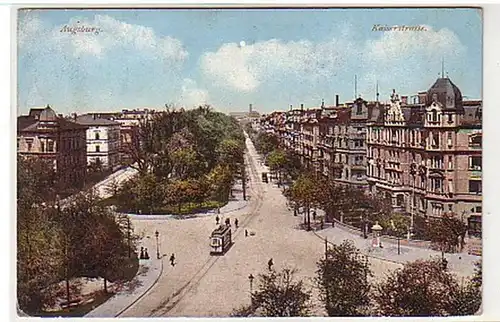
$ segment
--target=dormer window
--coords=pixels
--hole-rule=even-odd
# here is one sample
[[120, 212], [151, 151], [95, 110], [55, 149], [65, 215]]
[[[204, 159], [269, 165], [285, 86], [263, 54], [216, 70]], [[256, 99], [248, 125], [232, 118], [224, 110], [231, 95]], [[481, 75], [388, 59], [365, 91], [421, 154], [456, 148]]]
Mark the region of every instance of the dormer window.
[[431, 115], [431, 119], [433, 122], [437, 122], [438, 120], [437, 116], [437, 112], [434, 108], [434, 110], [432, 110]]
[[435, 92], [432, 96], [432, 98], [433, 102], [437, 102], [438, 100], [437, 92], [436, 94]]

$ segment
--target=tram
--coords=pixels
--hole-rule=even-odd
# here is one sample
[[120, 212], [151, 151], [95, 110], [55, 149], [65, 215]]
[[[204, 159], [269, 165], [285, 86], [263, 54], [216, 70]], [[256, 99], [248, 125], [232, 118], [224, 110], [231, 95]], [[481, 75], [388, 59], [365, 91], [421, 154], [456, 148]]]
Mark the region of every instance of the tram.
[[210, 237], [211, 255], [223, 255], [229, 248], [232, 244], [231, 227], [227, 225], [219, 225], [212, 233]]

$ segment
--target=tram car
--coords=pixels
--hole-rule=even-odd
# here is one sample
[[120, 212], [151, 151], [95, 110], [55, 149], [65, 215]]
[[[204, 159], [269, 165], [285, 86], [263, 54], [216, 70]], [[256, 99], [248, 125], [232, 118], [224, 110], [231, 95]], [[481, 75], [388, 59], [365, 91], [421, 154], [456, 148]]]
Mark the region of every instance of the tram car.
[[213, 231], [210, 237], [210, 244], [211, 250], [210, 255], [222, 255], [229, 249], [232, 244], [231, 226], [226, 225], [219, 225], [219, 227]]

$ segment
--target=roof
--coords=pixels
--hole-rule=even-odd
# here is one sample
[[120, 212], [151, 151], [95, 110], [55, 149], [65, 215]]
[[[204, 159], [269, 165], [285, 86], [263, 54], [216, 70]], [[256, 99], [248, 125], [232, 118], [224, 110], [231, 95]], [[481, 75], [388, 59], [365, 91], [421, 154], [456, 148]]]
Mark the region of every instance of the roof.
[[121, 123], [110, 120], [106, 118], [100, 118], [96, 116], [98, 115], [91, 115], [85, 114], [87, 115], [83, 115], [77, 116], [75, 122], [82, 125], [89, 125], [112, 126], [114, 125], [119, 126], [120, 124]]
[[[81, 125], [67, 120], [61, 117], [58, 117], [53, 110], [46, 111], [47, 108], [39, 114], [40, 120], [37, 120], [34, 115], [37, 115], [32, 112], [32, 116], [26, 115], [19, 116], [17, 119], [17, 132], [38, 132], [53, 131], [53, 129], [46, 129], [48, 128], [41, 129], [40, 125], [47, 121], [54, 122], [58, 125], [54, 126], [60, 130], [75, 129], [87, 129], [87, 126]], [[50, 111], [54, 112], [53, 115]]]
[[[437, 97], [437, 101], [443, 105], [445, 109], [456, 109], [459, 111], [463, 111], [462, 98], [461, 92], [457, 86], [448, 78], [438, 78], [436, 81], [427, 92], [427, 100], [428, 104], [432, 103], [434, 99], [432, 98], [435, 96]], [[454, 99], [451, 102], [449, 99], [450, 97]]]

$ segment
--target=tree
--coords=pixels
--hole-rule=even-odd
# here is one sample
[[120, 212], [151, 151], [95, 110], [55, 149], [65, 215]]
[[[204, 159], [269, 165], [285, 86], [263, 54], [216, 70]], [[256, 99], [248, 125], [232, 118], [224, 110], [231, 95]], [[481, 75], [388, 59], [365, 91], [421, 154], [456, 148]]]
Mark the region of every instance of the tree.
[[329, 316], [363, 316], [370, 301], [369, 293], [371, 288], [368, 278], [372, 276], [367, 259], [362, 256], [359, 251], [354, 245], [352, 241], [345, 240], [339, 245], [334, 245], [326, 251], [326, 258], [320, 260], [317, 264], [318, 268], [316, 281], [320, 290], [320, 298], [324, 305]]
[[455, 278], [450, 272], [443, 270], [441, 260], [436, 258], [431, 260], [419, 260], [405, 264], [402, 269], [398, 269], [392, 272], [387, 276], [386, 280], [376, 285], [376, 291], [374, 295], [378, 313], [385, 316], [446, 316], [452, 314], [455, 300], [453, 295], [459, 293], [459, 286]]
[[310, 301], [311, 295], [310, 291], [305, 289], [302, 281], [295, 282], [294, 278], [295, 270], [286, 268], [279, 272], [271, 271], [269, 274], [259, 274], [259, 289], [251, 294], [253, 304], [239, 309], [232, 315], [237, 316], [248, 316], [252, 315], [256, 316], [275, 317], [299, 317], [309, 316], [311, 305]]
[[317, 194], [319, 186], [317, 184], [314, 177], [309, 173], [302, 175], [295, 181], [290, 189], [289, 197], [291, 202], [295, 204], [295, 206], [305, 208], [307, 217], [305, 218], [305, 222], [307, 225], [307, 229], [310, 230], [311, 229], [310, 222], [310, 209], [313, 207], [318, 205], [318, 196]]
[[281, 184], [282, 180], [282, 173], [287, 163], [287, 157], [286, 153], [282, 150], [280, 149], [276, 149], [271, 152], [268, 156], [267, 160], [271, 171], [276, 172], [278, 177], [278, 186]]
[[466, 235], [467, 227], [462, 221], [455, 217], [453, 213], [445, 213], [442, 217], [438, 219], [434, 219], [431, 225], [428, 225], [428, 235], [431, 241], [439, 247], [442, 251], [447, 252], [455, 251], [456, 250], [463, 245], [463, 241]]
[[147, 210], [151, 214], [153, 210], [158, 208], [162, 206], [163, 204], [165, 193], [165, 187], [164, 182], [159, 181], [153, 174], [147, 173], [149, 174], [141, 175], [137, 176], [134, 181], [134, 186], [132, 187], [132, 191], [135, 197], [136, 207], [142, 210]]
[[265, 156], [274, 150], [279, 147], [279, 140], [277, 136], [273, 134], [265, 132], [260, 132], [257, 136], [255, 142], [254, 142], [256, 150], [261, 154], [265, 155]]
[[43, 291], [51, 284], [58, 280], [58, 275], [62, 262], [62, 255], [58, 250], [57, 246], [60, 242], [58, 227], [52, 218], [53, 210], [49, 202], [55, 198], [56, 185], [55, 172], [52, 163], [43, 159], [18, 157], [17, 170], [17, 278], [17, 290], [18, 302], [22, 310], [29, 313], [35, 313], [42, 309], [52, 298], [50, 294]]
[[473, 277], [467, 280], [465, 284], [463, 282], [456, 292], [452, 294], [452, 302], [450, 312], [451, 315], [471, 315], [478, 314], [481, 308], [482, 298], [482, 266], [480, 261], [475, 263], [475, 271]]

